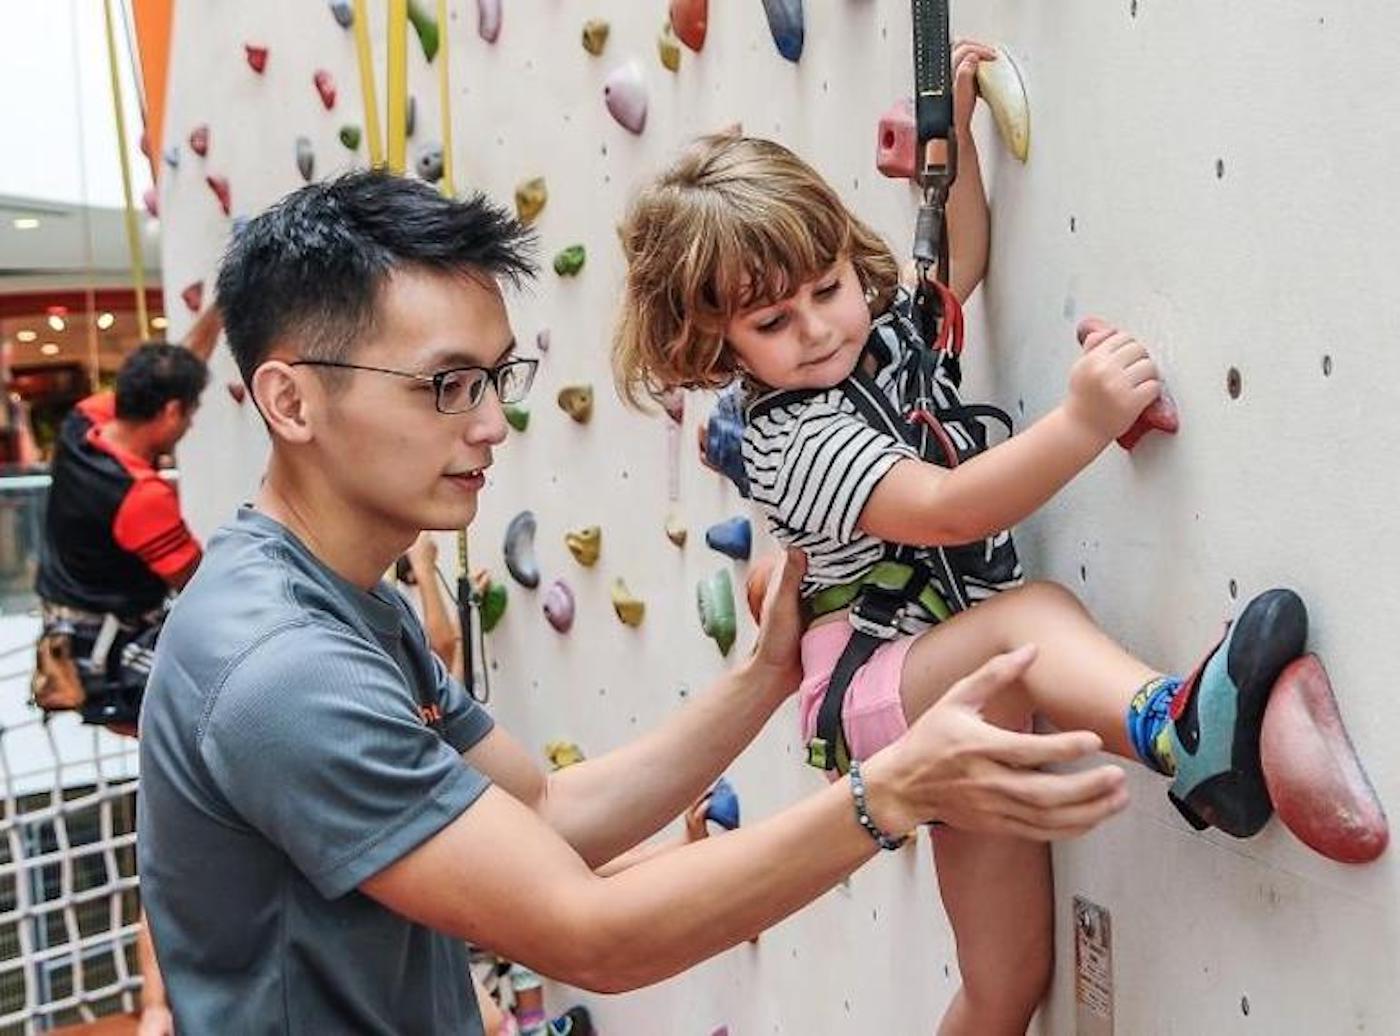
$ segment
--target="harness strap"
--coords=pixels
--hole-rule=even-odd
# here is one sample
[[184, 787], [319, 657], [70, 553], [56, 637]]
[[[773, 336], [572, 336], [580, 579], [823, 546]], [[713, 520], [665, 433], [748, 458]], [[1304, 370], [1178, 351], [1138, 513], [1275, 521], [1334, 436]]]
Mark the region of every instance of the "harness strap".
[[[956, 135], [953, 131], [953, 104], [951, 52], [948, 0], [911, 0], [914, 51], [916, 154], [920, 167], [919, 182], [924, 194], [916, 222], [913, 252], [920, 282], [915, 297], [915, 314], [926, 340], [932, 340], [940, 319], [947, 316], [942, 295], [927, 289], [930, 270], [937, 269], [937, 279], [946, 283], [950, 277], [945, 205], [957, 171]], [[928, 143], [936, 139], [944, 142], [945, 151], [943, 165], [931, 161], [928, 156]]]
[[927, 583], [915, 598], [910, 598], [907, 588], [914, 575], [913, 567], [898, 562], [882, 560], [860, 578], [849, 583], [827, 587], [810, 598], [806, 607], [809, 617], [816, 618], [841, 610], [849, 606], [866, 586], [871, 585], [881, 589], [902, 592], [906, 601], [915, 600], [929, 614], [941, 621], [951, 616], [952, 612], [933, 585]]

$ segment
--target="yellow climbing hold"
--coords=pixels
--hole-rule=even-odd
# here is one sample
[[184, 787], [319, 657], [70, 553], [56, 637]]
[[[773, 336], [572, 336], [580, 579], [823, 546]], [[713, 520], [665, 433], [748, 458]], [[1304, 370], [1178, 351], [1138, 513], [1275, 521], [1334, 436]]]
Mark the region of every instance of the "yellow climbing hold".
[[607, 20], [594, 18], [585, 22], [582, 31], [582, 43], [585, 50], [595, 56], [600, 55], [604, 49], [611, 29]]
[[515, 203], [518, 217], [522, 223], [530, 224], [537, 218], [547, 203], [548, 197], [547, 183], [543, 177], [536, 177], [521, 182], [515, 189]]
[[581, 424], [588, 423], [591, 417], [593, 406], [593, 391], [591, 385], [569, 385], [560, 390], [557, 397], [558, 405], [575, 421]]
[[614, 581], [611, 593], [613, 606], [619, 619], [625, 624], [632, 627], [640, 627], [645, 615], [645, 603], [631, 594], [622, 579], [618, 578]]
[[601, 550], [601, 530], [599, 526], [590, 526], [566, 534], [565, 543], [577, 562], [586, 567], [591, 567], [598, 561]]
[[675, 546], [683, 548], [687, 542], [688, 532], [687, 527], [679, 516], [674, 513], [668, 516], [665, 527], [666, 536]]
[[658, 52], [662, 65], [672, 72], [678, 72], [681, 60], [681, 51], [680, 44], [668, 20], [663, 26], [658, 36], [657, 41]]
[[1029, 106], [1023, 80], [1015, 63], [1005, 48], [997, 47], [997, 60], [979, 62], [977, 72], [979, 91], [990, 109], [1002, 140], [1013, 156], [1023, 163], [1027, 160], [1030, 140], [1030, 119]]
[[560, 740], [547, 742], [544, 751], [552, 770], [559, 770], [578, 763], [584, 761], [585, 757], [578, 745], [572, 742]]

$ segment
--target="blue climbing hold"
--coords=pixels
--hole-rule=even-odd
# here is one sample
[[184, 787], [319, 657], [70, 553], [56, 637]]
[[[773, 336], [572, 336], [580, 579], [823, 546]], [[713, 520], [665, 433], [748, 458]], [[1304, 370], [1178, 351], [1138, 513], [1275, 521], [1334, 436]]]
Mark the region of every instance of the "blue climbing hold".
[[749, 497], [749, 485], [742, 457], [743, 418], [741, 401], [737, 389], [724, 391], [718, 398], [716, 408], [709, 417], [706, 428], [704, 446], [704, 455], [707, 463], [733, 482], [743, 497]]
[[746, 561], [751, 557], [752, 543], [752, 528], [748, 517], [738, 516], [712, 526], [706, 532], [706, 542], [709, 547], [736, 560]]
[[799, 61], [803, 50], [805, 36], [802, 0], [763, 0], [763, 4], [773, 38], [779, 52], [786, 59], [794, 63]]
[[709, 803], [705, 813], [705, 820], [714, 822], [727, 830], [735, 830], [740, 824], [740, 805], [736, 792], [726, 778], [720, 777], [711, 791]]

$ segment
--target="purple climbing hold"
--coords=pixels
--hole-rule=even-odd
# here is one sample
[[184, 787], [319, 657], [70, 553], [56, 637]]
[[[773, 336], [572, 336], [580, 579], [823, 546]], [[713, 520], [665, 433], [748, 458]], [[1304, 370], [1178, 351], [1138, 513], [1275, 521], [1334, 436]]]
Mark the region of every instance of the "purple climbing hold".
[[705, 812], [705, 819], [718, 824], [728, 830], [733, 830], [740, 826], [740, 805], [736, 792], [726, 778], [720, 777], [712, 788], [708, 805]]
[[572, 591], [562, 579], [556, 579], [546, 590], [543, 596], [542, 607], [547, 620], [557, 632], [566, 633], [572, 628], [575, 614], [575, 601]]
[[543, 328], [538, 331], [536, 337], [536, 345], [538, 350], [542, 353], [546, 353], [550, 351], [551, 343], [551, 333], [549, 328]]
[[303, 136], [296, 139], [296, 165], [301, 176], [305, 182], [310, 182], [313, 178], [315, 162], [315, 156], [311, 141], [308, 137]]
[[750, 558], [752, 549], [752, 530], [750, 520], [743, 516], [738, 516], [712, 526], [706, 532], [706, 542], [709, 547], [736, 560], [746, 561]]
[[490, 43], [495, 43], [500, 33], [502, 20], [502, 5], [501, 0], [478, 0], [478, 29], [480, 37]]
[[604, 91], [605, 101], [609, 111], [619, 124], [634, 134], [640, 134], [645, 126], [647, 114], [647, 99], [644, 79], [640, 64], [633, 59], [614, 69], [605, 82]]
[[780, 54], [790, 62], [798, 62], [802, 54], [805, 36], [803, 6], [802, 0], [762, 0], [772, 36]]
[[535, 556], [534, 543], [537, 525], [534, 513], [527, 510], [519, 513], [510, 522], [505, 533], [504, 556], [507, 569], [513, 578], [528, 589], [539, 586], [540, 575]]

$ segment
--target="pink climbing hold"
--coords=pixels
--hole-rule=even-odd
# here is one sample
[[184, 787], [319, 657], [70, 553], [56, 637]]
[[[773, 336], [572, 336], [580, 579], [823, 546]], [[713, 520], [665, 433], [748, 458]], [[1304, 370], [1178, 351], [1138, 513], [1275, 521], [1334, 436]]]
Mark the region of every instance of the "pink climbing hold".
[[319, 69], [314, 73], [313, 82], [324, 106], [328, 110], [334, 109], [336, 101], [336, 87], [333, 78], [329, 72], [323, 69]]
[[478, 32], [482, 39], [489, 43], [495, 43], [499, 37], [502, 21], [502, 7], [501, 0], [478, 0]]
[[572, 591], [564, 581], [560, 579], [550, 584], [543, 596], [542, 606], [544, 614], [552, 627], [559, 633], [567, 633], [572, 627], [575, 614], [575, 603]]
[[641, 134], [645, 126], [647, 114], [647, 99], [643, 74], [639, 63], [634, 60], [625, 63], [614, 70], [607, 78], [604, 88], [605, 101], [609, 111], [619, 124], [634, 134]]
[[917, 174], [916, 166], [917, 138], [912, 101], [908, 98], [903, 98], [891, 106], [880, 118], [877, 139], [876, 167], [886, 177], [898, 179], [913, 179]]
[[181, 297], [184, 303], [191, 313], [198, 313], [202, 307], [204, 284], [202, 280], [191, 283], [182, 290]]
[[268, 49], [265, 47], [245, 44], [245, 52], [248, 64], [253, 70], [260, 75], [264, 73], [268, 57]]
[[669, 11], [671, 25], [675, 34], [685, 46], [697, 53], [702, 49], [706, 39], [708, 23], [708, 0], [670, 0]]
[[[1153, 430], [1176, 435], [1180, 426], [1179, 413], [1174, 400], [1164, 382], [1161, 393], [1157, 399], [1142, 411], [1134, 423], [1117, 441], [1123, 449], [1131, 451], [1143, 436]], [[1091, 317], [1081, 320], [1075, 332], [1082, 348], [1088, 337], [1095, 332], [1108, 329], [1108, 325], [1098, 318]]]
[[159, 198], [158, 193], [155, 187], [150, 187], [145, 190], [143, 194], [143, 203], [150, 216], [154, 218], [159, 218]]
[[200, 157], [204, 157], [208, 154], [209, 138], [209, 127], [205, 124], [201, 124], [192, 131], [189, 138], [189, 144], [192, 151]]
[[211, 175], [205, 178], [207, 183], [218, 200], [223, 214], [227, 216], [231, 211], [231, 193], [227, 178], [219, 175]]

